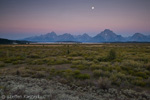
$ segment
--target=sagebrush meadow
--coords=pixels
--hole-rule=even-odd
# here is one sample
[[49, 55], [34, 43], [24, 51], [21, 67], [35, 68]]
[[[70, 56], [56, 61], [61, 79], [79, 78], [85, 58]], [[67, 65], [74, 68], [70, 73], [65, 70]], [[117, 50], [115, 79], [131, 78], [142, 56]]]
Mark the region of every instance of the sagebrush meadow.
[[[150, 85], [150, 77], [149, 79], [150, 71], [150, 45], [148, 44], [90, 44], [82, 44], [84, 45], [78, 44], [64, 44], [60, 45], [26, 45], [22, 46], [14, 45], [0, 45], [0, 73], [2, 75], [18, 75], [24, 77], [43, 78], [47, 79], [51, 79], [59, 77], [60, 82], [62, 78], [64, 83], [71, 84], [75, 81], [80, 81], [81, 83], [76, 82], [80, 85], [87, 84], [85, 85], [96, 85], [106, 89], [110, 87], [114, 87], [133, 88], [140, 87], [142, 90], [149, 89]], [[104, 84], [107, 86], [103, 86], [100, 81], [104, 82], [108, 81], [109, 84]], [[85, 80], [88, 82], [86, 84]]]
[[[11, 76], [22, 77], [21, 80], [25, 78], [45, 79], [48, 81], [55, 81], [58, 83], [66, 85], [70, 87], [70, 89], [78, 90], [78, 87], [81, 87], [82, 92], [87, 92], [93, 89], [96, 91], [103, 90], [107, 92], [103, 94], [109, 93], [112, 88], [119, 92], [113, 92], [117, 94], [116, 98], [123, 98], [118, 94], [120, 93], [125, 96], [123, 100], [135, 98], [139, 99], [142, 98], [146, 98], [146, 100], [149, 100], [149, 96], [147, 94], [150, 90], [150, 48], [150, 44], [146, 43], [108, 43], [104, 44], [42, 44], [36, 45], [38, 44], [22, 45], [0, 45], [0, 76], [2, 77], [7, 76]], [[0, 84], [0, 88], [3, 90], [4, 88], [3, 94], [7, 95], [9, 93], [14, 93], [10, 91], [5, 91], [10, 88], [8, 85], [4, 85], [5, 81], [3, 84]], [[137, 92], [145, 94], [138, 95], [131, 98], [131, 97], [129, 92], [122, 92], [128, 90], [133, 91], [137, 91], [131, 94], [136, 94]], [[145, 97], [141, 97], [141, 95], [145, 95]], [[1, 79], [7, 79], [6, 77]], [[23, 89], [20, 90], [23, 92], [24, 93]], [[98, 91], [93, 93], [99, 93]], [[106, 98], [103, 95], [102, 98]], [[110, 98], [115, 98], [113, 97], [107, 97]], [[21, 85], [24, 83], [20, 83]], [[19, 81], [22, 82], [24, 81]], [[94, 97], [96, 100], [95, 96]]]

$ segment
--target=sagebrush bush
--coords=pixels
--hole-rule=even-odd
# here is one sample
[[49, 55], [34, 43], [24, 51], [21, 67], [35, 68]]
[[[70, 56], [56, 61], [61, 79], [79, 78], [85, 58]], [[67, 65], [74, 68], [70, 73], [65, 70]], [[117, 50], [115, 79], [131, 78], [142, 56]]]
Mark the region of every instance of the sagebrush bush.
[[88, 69], [88, 66], [81, 64], [83, 65], [77, 65], [76, 68], [80, 70], [83, 70]]
[[75, 70], [73, 73], [73, 75], [79, 75], [81, 73], [80, 70]]
[[101, 76], [98, 80], [98, 86], [102, 89], [109, 89], [111, 86], [111, 80], [107, 78], [103, 78]]
[[17, 64], [21, 64], [24, 63], [20, 60], [15, 60], [17, 61], [13, 61], [12, 64], [17, 65]]
[[143, 66], [142, 62], [138, 62], [133, 60], [124, 60], [121, 65], [125, 67], [128, 66], [126, 67], [130, 67], [129, 71], [132, 67], [133, 68], [142, 67]]
[[94, 64], [93, 63], [90, 67], [91, 70], [97, 70], [101, 68], [100, 65]]
[[32, 78], [43, 78], [47, 76], [45, 72], [38, 72], [33, 75], [32, 74]]
[[40, 58], [40, 55], [36, 54], [32, 54], [26, 57], [30, 58]]
[[16, 73], [16, 75], [20, 76], [18, 75], [20, 75], [20, 71], [17, 70]]
[[84, 80], [86, 79], [90, 79], [90, 75], [88, 74], [79, 74], [74, 76], [76, 77], [74, 78]]
[[72, 61], [73, 66], [74, 65], [77, 65], [82, 63], [81, 60], [75, 60], [77, 61]]
[[150, 63], [148, 63], [145, 65], [146, 69], [150, 71]]
[[112, 60], [116, 59], [117, 55], [115, 50], [113, 49], [111, 49], [108, 54], [107, 57], [107, 59], [111, 61]]
[[145, 72], [134, 72], [134, 74], [133, 75], [144, 78], [148, 78], [148, 77]]
[[102, 74], [102, 70], [95, 70], [93, 71], [93, 75], [95, 78], [99, 78]]
[[133, 84], [139, 86], [143, 87], [146, 86], [146, 82], [143, 80], [133, 80]]
[[75, 79], [82, 79], [80, 80], [90, 79], [90, 75], [88, 74], [83, 74], [79, 71], [81, 70], [75, 70], [72, 75]]
[[3, 67], [5, 67], [5, 64], [4, 63], [0, 63], [0, 68]]
[[121, 79], [122, 80], [126, 80], [126, 75], [120, 72], [116, 74], [116, 77]]

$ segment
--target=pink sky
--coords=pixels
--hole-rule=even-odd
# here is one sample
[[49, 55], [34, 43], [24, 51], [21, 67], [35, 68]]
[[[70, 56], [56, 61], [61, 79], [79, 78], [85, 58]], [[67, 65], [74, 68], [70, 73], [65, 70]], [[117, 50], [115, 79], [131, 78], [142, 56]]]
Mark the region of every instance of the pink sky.
[[[11, 0], [13, 1], [5, 0], [1, 0], [0, 3], [1, 8], [0, 11], [0, 36], [2, 37], [6, 37], [9, 35], [10, 38], [16, 38], [17, 33], [19, 37], [20, 38], [24, 38], [19, 34], [22, 34], [22, 36], [27, 36], [43, 34], [53, 31], [54, 31], [59, 34], [68, 33], [70, 33], [74, 35], [80, 34], [87, 33], [92, 36], [93, 36], [99, 33], [105, 29], [110, 29], [117, 33], [118, 34], [125, 36], [131, 35], [135, 33], [135, 32], [139, 32], [145, 34], [149, 34], [150, 32], [150, 11], [149, 13], [150, 7], [150, 1], [148, 0], [105, 0], [107, 1], [101, 0], [49, 0], [51, 1], [43, 0], [31, 0], [33, 1], [27, 0], [28, 1], [20, 0]], [[91, 9], [94, 5], [95, 9], [93, 10]], [[13, 34], [15, 34], [15, 37], [13, 37]]]

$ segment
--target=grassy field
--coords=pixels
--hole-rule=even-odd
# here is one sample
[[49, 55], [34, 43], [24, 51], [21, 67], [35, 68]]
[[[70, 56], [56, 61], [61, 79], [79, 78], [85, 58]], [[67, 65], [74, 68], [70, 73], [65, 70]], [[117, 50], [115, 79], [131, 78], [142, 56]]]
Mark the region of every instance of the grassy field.
[[93, 86], [100, 89], [108, 90], [109, 88], [122, 89], [132, 89], [138, 91], [143, 91], [150, 92], [150, 44], [146, 43], [114, 43], [110, 44], [54, 44], [22, 45], [0, 45], [0, 76], [9, 76], [11, 75], [21, 77], [26, 77], [42, 79], [51, 80], [56, 80], [61, 83], [70, 86], [74, 85], [82, 87], [91, 87]]

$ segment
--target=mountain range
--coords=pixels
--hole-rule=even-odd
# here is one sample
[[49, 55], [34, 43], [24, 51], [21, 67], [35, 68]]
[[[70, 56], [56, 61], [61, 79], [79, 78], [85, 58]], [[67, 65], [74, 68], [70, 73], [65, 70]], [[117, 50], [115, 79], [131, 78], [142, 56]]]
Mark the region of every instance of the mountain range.
[[67, 41], [65, 42], [69, 41], [84, 42], [91, 42], [95, 43], [104, 42], [150, 42], [150, 35], [148, 36], [144, 35], [140, 33], [136, 33], [132, 36], [126, 37], [124, 37], [120, 35], [118, 35], [109, 29], [105, 29], [105, 30], [96, 35], [97, 36], [92, 37], [85, 33], [83, 35], [79, 35], [75, 36], [68, 33], [65, 33], [61, 35], [58, 35], [54, 32], [48, 33], [44, 35], [29, 37], [22, 40], [37, 42], [63, 42]]

